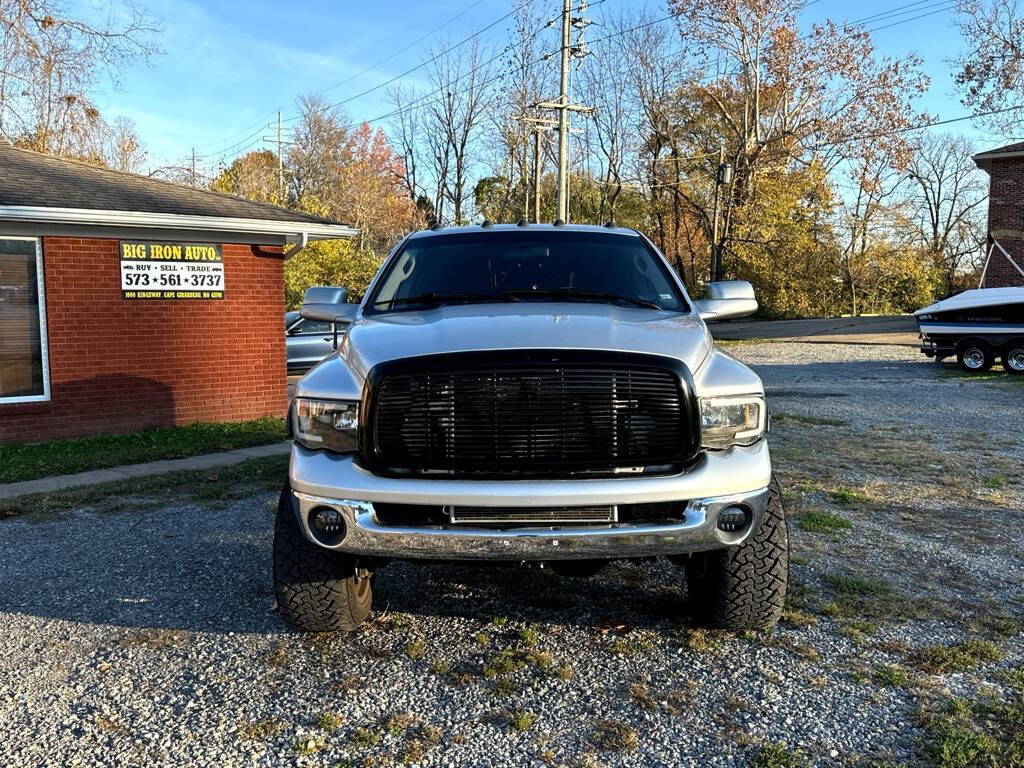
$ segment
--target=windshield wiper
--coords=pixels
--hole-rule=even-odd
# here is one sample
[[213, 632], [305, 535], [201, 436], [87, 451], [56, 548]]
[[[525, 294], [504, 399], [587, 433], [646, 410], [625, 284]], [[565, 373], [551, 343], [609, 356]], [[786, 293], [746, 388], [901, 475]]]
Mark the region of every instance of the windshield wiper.
[[653, 302], [638, 298], [620, 295], [602, 291], [569, 287], [559, 287], [542, 291], [530, 292], [546, 294], [554, 298], [566, 298], [571, 299], [576, 298], [588, 300], [596, 300], [630, 304], [636, 306], [659, 310], [665, 309]]
[[500, 297], [488, 294], [476, 293], [441, 293], [436, 291], [423, 293], [414, 296], [400, 297], [375, 301], [374, 306], [388, 305], [395, 306], [407, 304], [424, 304], [430, 306], [435, 306], [448, 302], [490, 302], [501, 301]]

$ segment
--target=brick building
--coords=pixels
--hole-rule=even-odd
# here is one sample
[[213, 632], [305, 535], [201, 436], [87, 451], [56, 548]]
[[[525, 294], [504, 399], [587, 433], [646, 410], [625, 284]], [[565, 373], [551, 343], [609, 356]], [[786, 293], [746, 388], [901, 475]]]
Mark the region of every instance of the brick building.
[[988, 258], [982, 287], [1024, 286], [1024, 141], [976, 154], [974, 159], [978, 167], [986, 171], [990, 178], [990, 191], [988, 221]]
[[283, 414], [287, 407], [283, 307], [283, 261], [309, 240], [351, 237], [355, 232], [339, 223], [289, 210], [0, 145], [0, 442], [25, 442], [205, 421], [228, 421]]

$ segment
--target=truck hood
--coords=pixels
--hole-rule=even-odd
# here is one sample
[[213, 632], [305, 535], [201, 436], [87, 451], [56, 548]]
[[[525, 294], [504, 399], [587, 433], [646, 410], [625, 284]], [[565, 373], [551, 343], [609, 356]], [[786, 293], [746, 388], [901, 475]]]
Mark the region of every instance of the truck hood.
[[713, 348], [710, 335], [698, 315], [594, 303], [523, 302], [519, 303], [445, 306], [426, 311], [393, 313], [360, 318], [350, 326], [337, 355], [330, 356], [306, 375], [298, 386], [301, 396], [328, 396], [345, 377], [339, 366], [360, 385], [370, 369], [379, 363], [397, 359], [452, 352], [522, 349], [587, 349], [655, 354], [681, 360], [695, 373]]

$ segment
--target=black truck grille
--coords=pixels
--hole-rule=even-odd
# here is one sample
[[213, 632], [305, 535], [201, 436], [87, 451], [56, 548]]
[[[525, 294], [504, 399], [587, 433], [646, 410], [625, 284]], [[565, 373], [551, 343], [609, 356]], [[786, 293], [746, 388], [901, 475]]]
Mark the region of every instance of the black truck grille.
[[387, 363], [371, 372], [365, 450], [373, 464], [390, 469], [456, 475], [490, 474], [515, 475], [604, 472], [656, 465], [674, 465], [694, 455], [696, 444], [692, 390], [685, 367], [662, 358], [607, 353], [595, 359], [594, 352], [583, 358], [579, 353], [489, 354], [466, 353]]

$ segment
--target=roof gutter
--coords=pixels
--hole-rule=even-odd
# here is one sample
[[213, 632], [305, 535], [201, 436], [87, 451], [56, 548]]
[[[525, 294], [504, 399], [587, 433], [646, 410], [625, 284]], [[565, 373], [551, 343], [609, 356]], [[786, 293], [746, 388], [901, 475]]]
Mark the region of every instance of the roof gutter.
[[[0, 206], [0, 221], [26, 225], [54, 225], [96, 228], [185, 231], [201, 233], [258, 236], [298, 243], [300, 248], [312, 240], [349, 239], [358, 234], [356, 229], [343, 225], [296, 220], [284, 221], [115, 210], [104, 210], [26, 206]], [[299, 249], [291, 248], [292, 253]]]

